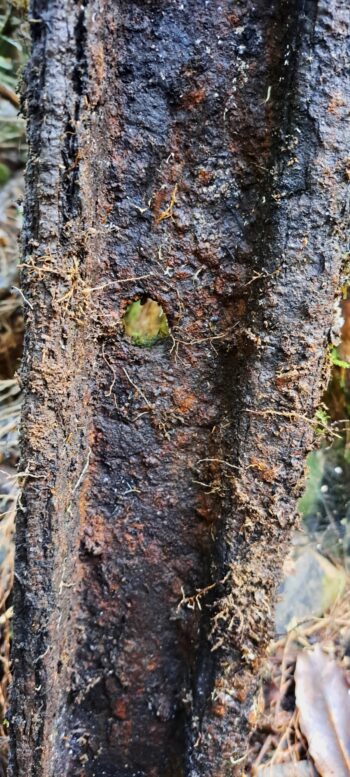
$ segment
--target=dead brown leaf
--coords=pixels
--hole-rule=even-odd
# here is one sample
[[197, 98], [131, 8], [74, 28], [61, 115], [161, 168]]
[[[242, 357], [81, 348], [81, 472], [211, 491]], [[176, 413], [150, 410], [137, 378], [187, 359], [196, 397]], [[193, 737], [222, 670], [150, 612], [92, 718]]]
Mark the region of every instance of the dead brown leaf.
[[350, 777], [350, 697], [344, 674], [335, 661], [326, 656], [317, 644], [315, 650], [308, 652], [303, 652], [298, 655], [295, 674], [296, 690], [296, 701], [300, 714], [300, 727], [308, 742], [310, 754], [314, 761], [321, 777]]
[[299, 762], [292, 763], [269, 765], [260, 767], [255, 777], [313, 777], [315, 773], [312, 766], [306, 761], [297, 761]]

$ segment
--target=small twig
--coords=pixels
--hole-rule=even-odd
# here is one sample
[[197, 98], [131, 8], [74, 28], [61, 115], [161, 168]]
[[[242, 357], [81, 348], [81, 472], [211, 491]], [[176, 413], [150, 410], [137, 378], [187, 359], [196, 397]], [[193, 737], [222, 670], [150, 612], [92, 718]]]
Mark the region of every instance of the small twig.
[[247, 750], [244, 754], [244, 755], [236, 759], [234, 759], [231, 755], [230, 759], [230, 763], [233, 765], [236, 765], [244, 761], [247, 757], [249, 753], [249, 750]]
[[200, 274], [206, 269], [205, 265], [203, 265], [194, 273], [192, 278], [193, 282], [198, 280]]
[[272, 740], [273, 739], [271, 734], [269, 734], [265, 740], [257, 757], [254, 761], [252, 767], [253, 765], [254, 774], [256, 774], [259, 766], [263, 760], [265, 755], [269, 750]]
[[192, 480], [192, 483], [206, 488], [209, 489], [208, 493], [216, 493], [220, 490], [220, 486], [215, 484], [214, 482], [210, 483], [206, 483], [201, 481], [196, 480]]
[[0, 624], [2, 625], [4, 624], [13, 617], [13, 606], [10, 606], [0, 617]]
[[76, 698], [76, 701], [80, 704], [82, 701], [91, 690], [93, 688], [100, 682], [104, 679], [104, 675], [101, 675], [90, 680], [82, 689], [79, 693]]
[[150, 206], [141, 207], [136, 204], [132, 202], [131, 201], [130, 205], [136, 209], [136, 210], [140, 212], [140, 214], [143, 214], [148, 211]]
[[281, 268], [279, 266], [277, 269], [271, 272], [270, 273], [265, 270], [259, 273], [255, 272], [255, 273], [251, 279], [246, 283], [242, 286], [245, 288], [262, 278], [266, 279], [275, 275], [279, 273]]
[[150, 409], [154, 409], [152, 405], [147, 398], [140, 388], [133, 382], [128, 373], [127, 371], [123, 366], [123, 370], [128, 380], [133, 387], [142, 397]]
[[15, 286], [11, 286], [10, 291], [16, 291], [21, 297], [25, 304], [26, 303], [33, 311], [33, 306], [29, 301], [24, 295], [20, 288], [19, 288]]
[[170, 202], [166, 209], [160, 213], [156, 220], [157, 223], [159, 223], [163, 220], [169, 218], [173, 215], [173, 209], [176, 202], [176, 197], [178, 189], [178, 183], [176, 183], [171, 194]]
[[277, 416], [286, 417], [290, 419], [294, 418], [298, 418], [305, 421], [309, 422], [314, 423], [314, 419], [311, 419], [304, 415], [298, 413], [294, 411], [277, 411], [270, 408], [261, 411], [257, 410], [249, 409], [247, 407], [246, 412], [257, 415], [264, 416]]
[[89, 447], [86, 461], [80, 475], [72, 491], [73, 495], [74, 494], [81, 484], [82, 481], [87, 471], [89, 464], [90, 459], [92, 452], [90, 447]]
[[[294, 418], [300, 419], [309, 424], [315, 429], [318, 425], [320, 421], [316, 418], [309, 418], [309, 417], [294, 411], [278, 411], [271, 408], [262, 411], [250, 409], [246, 408], [246, 412], [251, 414], [263, 416], [276, 416], [288, 418], [290, 421]], [[331, 434], [333, 438], [340, 439], [340, 435], [338, 435], [335, 431], [325, 424], [323, 424], [323, 431]]]
[[271, 95], [272, 90], [272, 86], [268, 86], [266, 99], [263, 101], [265, 104], [269, 102]]
[[288, 744], [288, 738], [291, 730], [296, 727], [298, 719], [298, 711], [295, 709], [285, 731], [282, 736], [272, 757], [267, 766], [271, 766], [276, 763], [278, 758], [280, 754], [283, 749], [283, 745], [286, 740]]
[[220, 334], [208, 336], [196, 339], [185, 341], [187, 340], [181, 340], [172, 336], [173, 343], [172, 350], [174, 350], [175, 346], [179, 344], [189, 346], [209, 341], [217, 340], [226, 338], [232, 331], [236, 328], [237, 324], [232, 327], [224, 332], [220, 333]]
[[224, 460], [223, 460], [216, 458], [205, 458], [197, 461], [197, 464], [205, 462], [211, 462], [220, 463], [225, 465], [231, 468], [238, 470], [240, 469], [240, 467], [236, 465], [234, 465]]
[[41, 660], [46, 657], [46, 656], [49, 652], [50, 648], [50, 645], [48, 645], [48, 646], [44, 652], [45, 653], [40, 654], [35, 660], [35, 663], [37, 663]]
[[114, 368], [110, 363], [106, 357], [104, 351], [104, 346], [103, 344], [102, 351], [102, 355], [105, 362], [111, 371], [113, 376], [113, 380], [112, 381], [109, 389], [107, 393], [106, 392], [106, 397], [110, 397], [116, 380], [116, 373]]
[[129, 494], [130, 493], [141, 493], [140, 489], [133, 487], [128, 484], [128, 489], [124, 492], [123, 492], [122, 496], [125, 496]]
[[287, 681], [287, 666], [289, 658], [288, 649], [293, 640], [294, 632], [289, 632], [286, 640], [284, 645], [282, 661], [281, 666], [281, 674], [280, 679], [279, 692], [277, 701], [275, 709], [275, 722], [280, 711], [283, 698], [285, 694], [285, 690], [289, 684]]
[[230, 577], [230, 572], [228, 572], [224, 578], [209, 585], [201, 589], [197, 589], [196, 593], [191, 596], [185, 597], [183, 588], [181, 588], [182, 598], [177, 607], [177, 613], [183, 605], [187, 605], [190, 609], [194, 609], [194, 608], [197, 603], [198, 608], [201, 609], [200, 598], [204, 596], [219, 585], [224, 585]]
[[150, 277], [154, 277], [154, 273], [150, 273], [140, 276], [128, 277], [113, 281], [107, 282], [98, 286], [94, 287], [88, 287], [82, 290], [82, 294], [89, 294], [93, 292], [100, 291], [106, 288], [125, 283], [141, 281]]
[[2, 83], [0, 83], [0, 97], [1, 97], [9, 101], [15, 108], [19, 108], [20, 106], [20, 100], [16, 93], [9, 87]]

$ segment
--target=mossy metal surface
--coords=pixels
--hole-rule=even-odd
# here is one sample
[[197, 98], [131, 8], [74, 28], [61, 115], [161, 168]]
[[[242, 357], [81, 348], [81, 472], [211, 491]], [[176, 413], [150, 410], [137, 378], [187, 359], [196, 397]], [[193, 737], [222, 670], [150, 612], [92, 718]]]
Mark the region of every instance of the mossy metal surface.
[[[334, 97], [345, 92], [345, 0], [301, 4], [295, 0], [247, 3], [183, 0], [179, 3], [99, 0], [78, 4], [72, 0], [36, 0], [26, 102], [29, 152], [23, 236], [22, 284], [27, 328], [21, 379], [25, 391], [21, 431], [23, 486], [16, 519], [17, 552], [15, 581], [10, 777], [152, 777], [231, 777], [242, 774], [259, 682], [257, 674], [272, 628], [272, 603], [285, 555], [324, 379], [322, 368], [345, 244], [344, 215], [347, 105]], [[135, 348], [120, 321], [129, 302], [159, 299], [171, 322], [174, 342], [151, 348]]]

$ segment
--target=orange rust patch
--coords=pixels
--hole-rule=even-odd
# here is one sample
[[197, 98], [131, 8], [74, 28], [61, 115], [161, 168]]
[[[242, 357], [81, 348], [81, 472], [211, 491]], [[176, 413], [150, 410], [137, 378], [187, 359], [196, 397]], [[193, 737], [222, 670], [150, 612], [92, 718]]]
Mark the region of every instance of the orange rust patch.
[[205, 96], [205, 87], [200, 87], [189, 92], [183, 96], [182, 100], [182, 104], [184, 108], [190, 109], [195, 106], [202, 102]]
[[[178, 183], [176, 183], [172, 190], [170, 196], [170, 200], [168, 194], [165, 189], [161, 189], [155, 196], [153, 199], [153, 208], [155, 215], [156, 223], [159, 223], [164, 220], [172, 217], [177, 195], [178, 189]], [[161, 201], [162, 202], [169, 200], [167, 207], [160, 212], [159, 197], [157, 200], [157, 196], [161, 193], [163, 194]]]
[[114, 716], [121, 720], [126, 720], [127, 718], [127, 709], [125, 700], [119, 699], [115, 704], [113, 708], [113, 710]]
[[198, 176], [197, 176], [199, 180], [202, 184], [207, 185], [212, 181], [214, 175], [213, 172], [205, 170], [206, 169], [202, 169], [198, 171]]
[[259, 460], [253, 457], [251, 461], [251, 467], [258, 470], [262, 480], [266, 482], [274, 482], [276, 478], [277, 474], [277, 470], [275, 467], [271, 467], [271, 468], [266, 465], [264, 461]]
[[173, 392], [174, 402], [177, 406], [177, 410], [182, 414], [187, 413], [193, 406], [196, 402], [196, 397], [192, 394], [188, 394], [184, 389], [180, 388], [175, 388]]
[[228, 22], [233, 26], [235, 26], [239, 25], [240, 21], [240, 17], [235, 13], [231, 13], [227, 15]]
[[220, 717], [224, 717], [225, 713], [226, 713], [226, 709], [225, 705], [221, 703], [217, 703], [212, 707], [212, 711], [215, 716]]
[[223, 294], [225, 290], [226, 286], [226, 283], [225, 278], [217, 278], [214, 284], [215, 291], [219, 294]]
[[201, 518], [207, 523], [212, 523], [215, 519], [215, 515], [213, 514], [212, 503], [209, 497], [202, 491], [197, 498], [197, 504], [195, 510], [196, 514]]
[[130, 532], [125, 532], [124, 535], [124, 539], [129, 552], [132, 554], [136, 553], [136, 552], [141, 544], [141, 539], [140, 537], [136, 537], [129, 533]]
[[283, 388], [285, 385], [290, 383], [296, 380], [299, 380], [300, 374], [300, 372], [296, 369], [281, 374], [276, 377], [276, 384], [279, 388]]
[[[89, 525], [85, 525], [82, 541], [87, 551], [95, 555], [101, 555], [105, 546], [106, 537], [105, 534], [105, 525], [102, 516], [97, 514], [89, 518], [90, 520]], [[87, 511], [89, 480], [87, 478], [84, 483], [84, 488], [81, 492], [79, 498], [79, 505], [80, 515], [85, 516]]]
[[238, 685], [237, 689], [236, 690], [236, 697], [239, 702], [242, 703], [246, 700], [247, 696], [247, 689], [242, 685]]
[[346, 103], [343, 98], [339, 95], [335, 95], [331, 100], [328, 105], [327, 110], [330, 113], [335, 113], [337, 112], [339, 108], [346, 106]]
[[161, 187], [152, 197], [152, 208], [154, 215], [156, 222], [158, 218], [163, 209], [167, 199], [167, 192], [165, 187]]

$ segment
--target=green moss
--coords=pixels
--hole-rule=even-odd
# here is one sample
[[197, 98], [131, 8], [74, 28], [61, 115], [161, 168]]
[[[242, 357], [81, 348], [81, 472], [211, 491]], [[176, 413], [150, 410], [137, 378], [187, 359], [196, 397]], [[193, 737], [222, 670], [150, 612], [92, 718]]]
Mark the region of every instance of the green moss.
[[350, 363], [340, 358], [337, 348], [335, 346], [331, 346], [330, 349], [330, 356], [331, 364], [334, 366], [340, 367], [344, 369], [349, 369], [350, 367]]
[[170, 333], [168, 321], [165, 313], [162, 307], [154, 300], [148, 298], [144, 301], [138, 300], [129, 305], [122, 320], [125, 334], [129, 337], [134, 345], [146, 347], [150, 347], [167, 337]]
[[317, 408], [315, 415], [315, 431], [316, 435], [322, 436], [326, 434], [329, 428], [331, 421], [329, 414], [324, 406]]
[[0, 185], [6, 184], [9, 179], [11, 174], [9, 167], [5, 164], [1, 162], [0, 163]]

